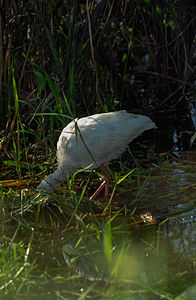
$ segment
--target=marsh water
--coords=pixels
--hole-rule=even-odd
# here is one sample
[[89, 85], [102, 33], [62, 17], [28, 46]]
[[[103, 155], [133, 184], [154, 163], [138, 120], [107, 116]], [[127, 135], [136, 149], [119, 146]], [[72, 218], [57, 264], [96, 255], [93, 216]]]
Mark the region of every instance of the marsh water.
[[[178, 158], [164, 162], [160, 166], [156, 166], [141, 182], [140, 191], [127, 188], [126, 194], [116, 191], [111, 205], [122, 200], [123, 206], [111, 215], [102, 215], [104, 204], [93, 217], [92, 211], [87, 211], [85, 216], [81, 217], [79, 210], [72, 218], [58, 207], [49, 203], [34, 208], [34, 213], [26, 211], [20, 213], [20, 221], [13, 215], [10, 219], [5, 218], [4, 208], [6, 203], [6, 197], [1, 204], [1, 226], [2, 238], [1, 245], [6, 244], [5, 237], [10, 237], [13, 253], [6, 264], [13, 264], [17, 259], [17, 253], [22, 253], [19, 260], [23, 257], [22, 268], [20, 264], [6, 280], [2, 282], [0, 287], [1, 299], [120, 299], [174, 299], [178, 296], [182, 298], [175, 299], [193, 299], [196, 292], [195, 270], [196, 266], [195, 255], [196, 245], [195, 240], [196, 180], [196, 151], [180, 154]], [[5, 271], [2, 266], [1, 272]], [[64, 200], [69, 202], [69, 198]]]

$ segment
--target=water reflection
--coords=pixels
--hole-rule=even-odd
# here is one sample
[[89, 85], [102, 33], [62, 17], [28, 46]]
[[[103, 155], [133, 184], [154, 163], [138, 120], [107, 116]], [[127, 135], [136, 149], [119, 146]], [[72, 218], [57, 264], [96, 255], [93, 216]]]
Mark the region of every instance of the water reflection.
[[[162, 214], [159, 224], [147, 225], [142, 224], [130, 227], [123, 231], [123, 235], [119, 231], [114, 231], [112, 238], [112, 258], [109, 263], [103, 251], [103, 243], [95, 238], [85, 238], [82, 243], [77, 244], [81, 236], [75, 239], [70, 241], [62, 246], [62, 254], [67, 265], [71, 268], [73, 272], [91, 281], [95, 281], [100, 280], [108, 283], [121, 282], [121, 288], [134, 291], [139, 288], [143, 291], [132, 299], [161, 299], [158, 291], [168, 285], [171, 289], [181, 278], [183, 283], [178, 287], [179, 294], [194, 282], [194, 275], [196, 263], [195, 251], [196, 249], [195, 239], [196, 233], [195, 229], [196, 219], [195, 215], [196, 185], [195, 181], [196, 173], [196, 164], [190, 162], [190, 158], [195, 157], [195, 152], [192, 157], [191, 154], [185, 153], [178, 162], [174, 162], [164, 165], [159, 174], [153, 173], [148, 184], [145, 188], [142, 198], [142, 203], [150, 202], [153, 208], [156, 200], [157, 211]], [[195, 288], [194, 287], [187, 290], [188, 296]], [[113, 286], [113, 294], [117, 293], [118, 288]], [[148, 290], [153, 287], [154, 292]], [[127, 223], [131, 222], [127, 217]], [[113, 225], [115, 228], [115, 221]]]
[[[36, 219], [33, 213], [23, 214], [16, 234], [16, 225], [14, 217], [8, 224], [1, 218], [3, 234], [11, 237], [16, 244], [29, 235], [29, 228], [35, 227], [34, 239], [29, 250], [30, 261], [35, 262], [37, 266], [32, 276], [36, 288], [30, 289], [35, 298], [25, 295], [25, 299], [37, 299], [39, 294], [43, 294], [44, 299], [58, 299], [55, 295], [60, 294], [59, 299], [72, 299], [85, 298], [84, 294], [89, 290], [88, 299], [122, 299], [147, 300], [172, 299], [181, 294], [187, 289], [187, 295], [192, 295], [195, 290], [194, 281], [194, 275], [196, 262], [195, 253], [196, 248], [195, 241], [195, 229], [196, 219], [195, 215], [196, 191], [196, 155], [187, 152], [175, 161], [165, 163], [159, 168], [155, 168], [152, 172], [140, 195], [138, 202], [132, 201], [136, 198], [137, 188], [125, 195], [127, 200], [132, 206], [128, 207], [126, 216], [120, 216], [111, 222], [111, 253], [105, 249], [103, 232], [106, 223], [112, 219], [105, 217], [95, 216], [84, 218], [76, 225], [75, 216], [71, 214], [71, 210], [67, 204], [65, 212], [56, 206], [47, 206], [35, 208]], [[147, 208], [158, 222], [147, 224], [141, 221], [137, 222], [140, 214], [139, 207]], [[136, 213], [132, 215], [135, 204], [137, 204]], [[122, 204], [124, 195], [117, 197], [122, 197], [118, 202]], [[88, 204], [84, 209], [88, 214]], [[77, 210], [78, 215], [82, 215], [82, 211]], [[28, 239], [24, 249], [28, 248]], [[115, 203], [111, 202], [114, 210]]]
[[189, 269], [190, 269], [194, 270], [196, 261], [194, 256], [196, 252], [196, 245], [195, 241], [196, 233], [195, 229], [196, 217], [192, 215], [192, 212], [189, 212], [187, 215], [183, 216], [178, 216], [178, 218], [173, 218], [168, 221], [167, 228], [165, 232], [165, 235], [169, 238], [172, 245], [173, 251], [177, 254], [179, 259], [183, 262], [184, 258], [187, 263], [188, 263]]
[[[155, 293], [166, 286], [177, 280], [178, 276], [191, 284], [191, 278], [195, 269], [195, 244], [193, 228], [193, 220], [191, 216], [186, 218], [172, 218], [158, 225], [146, 226], [143, 225], [137, 226], [137, 230], [133, 228], [123, 232], [123, 236], [116, 231], [113, 235], [112, 259], [109, 262], [103, 252], [103, 243], [95, 238], [85, 238], [79, 245], [77, 241], [81, 240], [81, 236], [70, 241], [62, 246], [62, 253], [66, 263], [71, 268], [71, 272], [90, 281], [100, 281], [107, 283], [107, 286], [112, 284], [112, 294], [120, 293], [121, 289], [135, 291], [135, 295], [133, 299], [162, 299], [161, 297], [153, 295], [151, 289], [153, 288]], [[138, 294], [138, 289], [142, 291]]]
[[91, 238], [87, 241], [83, 241], [77, 246], [78, 241], [76, 238], [63, 245], [62, 249], [62, 253], [66, 263], [71, 270], [77, 274], [83, 276], [88, 279], [92, 281], [97, 280], [106, 280], [108, 277], [107, 273], [106, 262], [104, 262], [102, 248], [98, 240]]

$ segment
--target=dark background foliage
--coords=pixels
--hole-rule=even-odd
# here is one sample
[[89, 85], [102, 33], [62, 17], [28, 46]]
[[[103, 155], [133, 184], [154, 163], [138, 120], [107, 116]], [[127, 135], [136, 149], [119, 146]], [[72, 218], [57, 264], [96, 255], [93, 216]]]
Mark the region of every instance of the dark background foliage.
[[170, 117], [170, 122], [179, 122], [188, 109], [186, 97], [194, 97], [195, 62], [196, 8], [193, 1], [120, 0], [56, 1], [45, 1], [37, 0], [29, 1], [21, 0], [1, 1], [0, 30], [0, 94], [0, 118], [3, 134], [9, 134], [22, 124], [28, 130], [33, 130], [36, 136], [61, 127], [70, 120], [44, 115], [44, 113], [55, 114], [64, 114], [71, 117], [86, 115], [98, 112], [126, 109], [133, 112], [147, 114], [157, 122], [166, 125], [165, 118]]

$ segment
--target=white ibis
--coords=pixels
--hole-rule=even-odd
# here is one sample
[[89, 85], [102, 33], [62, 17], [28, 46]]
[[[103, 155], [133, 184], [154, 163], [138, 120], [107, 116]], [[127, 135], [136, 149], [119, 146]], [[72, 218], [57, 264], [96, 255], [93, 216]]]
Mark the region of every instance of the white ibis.
[[45, 178], [38, 187], [38, 190], [46, 194], [51, 192], [79, 169], [89, 167], [89, 169], [94, 169], [100, 166], [105, 176], [103, 182], [90, 199], [94, 199], [104, 187], [105, 189], [105, 197], [107, 200], [109, 188], [109, 175], [104, 165], [109, 163], [113, 159], [118, 158], [132, 140], [146, 130], [152, 129], [155, 125], [148, 116], [138, 115], [128, 113], [124, 110], [114, 112], [97, 114], [74, 120], [67, 125], [62, 131], [57, 144], [57, 155], [58, 167], [56, 171]]

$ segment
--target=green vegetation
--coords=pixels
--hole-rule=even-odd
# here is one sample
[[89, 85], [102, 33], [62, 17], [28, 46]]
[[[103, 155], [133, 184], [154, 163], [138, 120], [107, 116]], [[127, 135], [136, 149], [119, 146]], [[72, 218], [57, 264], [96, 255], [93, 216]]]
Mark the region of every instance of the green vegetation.
[[[0, 265], [0, 299], [35, 299], [40, 295], [45, 299], [78, 299], [87, 297], [91, 299], [108, 299], [112, 297], [116, 299], [130, 297], [137, 299], [157, 297], [157, 299], [173, 299], [182, 293], [187, 293], [187, 297], [178, 299], [187, 299], [194, 291], [195, 280], [193, 276], [194, 262], [194, 226], [191, 213], [195, 208], [195, 204], [193, 192], [195, 187], [195, 174], [192, 166], [178, 165], [179, 175], [172, 164], [166, 164], [160, 168], [156, 167], [147, 171], [135, 170], [129, 176], [115, 175], [116, 180], [119, 184], [115, 194], [111, 193], [111, 205], [98, 201], [90, 202], [87, 192], [93, 179], [91, 174], [91, 180], [82, 174], [76, 175], [66, 184], [67, 188], [49, 196], [43, 197], [36, 194], [32, 188], [19, 190], [8, 188], [2, 188], [1, 212]], [[154, 211], [156, 206], [158, 210], [155, 220], [149, 213], [146, 218], [142, 211], [147, 204], [149, 211]], [[179, 188], [177, 183], [181, 180], [182, 172], [189, 184]], [[173, 205], [173, 212], [163, 212], [169, 206]], [[170, 192], [171, 187], [176, 184], [176, 191]], [[157, 191], [165, 188], [167, 182], [167, 189], [158, 194]], [[179, 198], [183, 206], [178, 207]], [[123, 173], [127, 171], [125, 164]], [[150, 189], [152, 184], [156, 190]], [[192, 290], [184, 291], [192, 286]], [[167, 227], [168, 234], [164, 235]], [[142, 220], [146, 219], [146, 225]], [[124, 179], [121, 183], [119, 178]]]
[[[175, 125], [186, 119], [190, 104], [195, 95], [195, 63], [196, 9], [192, 1], [98, 1], [41, 1], [11, 0], [1, 2], [0, 25], [0, 186], [0, 299], [89, 299], [190, 299], [195, 292], [194, 269], [194, 245], [193, 232], [195, 204], [195, 165], [178, 164], [178, 168], [162, 161], [170, 161]], [[55, 153], [57, 140], [62, 128], [74, 118], [96, 113], [124, 109], [131, 112], [146, 114], [154, 120], [165, 139], [161, 146], [155, 146], [155, 137], [147, 134], [145, 139], [138, 139], [126, 153], [125, 158], [111, 163], [108, 169], [111, 176], [110, 200], [107, 204], [99, 199], [92, 202], [88, 198], [99, 184], [100, 172], [78, 172], [68, 180], [65, 187], [46, 197], [37, 194], [36, 187], [45, 176], [56, 168]], [[195, 142], [194, 127], [185, 128], [192, 146]], [[160, 156], [154, 152], [164, 152]]]
[[[194, 81], [195, 22], [195, 7], [191, 1], [186, 2], [186, 9], [184, 9], [184, 1], [156, 3], [158, 1], [128, 1], [127, 4], [117, 1], [110, 2], [103, 0], [95, 6], [96, 1], [49, 1], [28, 1], [20, 0], [16, 8], [15, 1], [5, 2], [2, 6], [0, 60], [0, 122], [3, 132], [0, 145], [5, 156], [13, 159], [18, 177], [24, 175], [21, 164], [27, 163], [26, 168], [30, 168], [28, 155], [38, 156], [38, 149], [42, 150], [44, 157], [49, 154], [57, 139], [58, 131], [72, 119], [78, 117], [98, 112], [126, 109], [133, 112], [147, 114], [155, 120], [159, 129], [166, 125], [168, 130], [183, 115], [188, 111], [186, 96], [193, 97], [195, 92]], [[161, 119], [165, 120], [162, 125]]]

